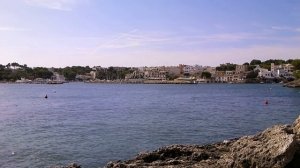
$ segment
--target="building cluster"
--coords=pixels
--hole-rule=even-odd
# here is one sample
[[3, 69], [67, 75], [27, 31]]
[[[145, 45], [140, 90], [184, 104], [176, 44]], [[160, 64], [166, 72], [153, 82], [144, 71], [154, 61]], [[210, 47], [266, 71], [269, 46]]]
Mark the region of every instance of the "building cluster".
[[[234, 70], [229, 70], [221, 71], [214, 67], [207, 66], [193, 65], [185, 65], [181, 64], [177, 66], [145, 67], [137, 68], [131, 73], [126, 75], [125, 81], [137, 81], [142, 79], [145, 80], [150, 80], [163, 81], [168, 80], [183, 81], [187, 81], [193, 83], [245, 83], [248, 75], [252, 71], [258, 73], [258, 77], [262, 79], [289, 78], [293, 78], [293, 66], [290, 64], [275, 65], [273, 62], [271, 65], [271, 70], [266, 69], [262, 68], [257, 64], [255, 69], [250, 69], [248, 65], [236, 65]], [[205, 72], [211, 75], [210, 77], [201, 74]]]
[[96, 71], [94, 70], [92, 71], [89, 73], [88, 73], [81, 75], [77, 74], [75, 78], [76, 80], [81, 81], [95, 80], [96, 78]]
[[22, 77], [21, 79], [17, 80], [16, 79], [16, 83], [24, 83], [41, 84], [61, 84], [66, 82], [66, 80], [64, 76], [59, 74], [60, 73], [54, 72], [53, 71], [53, 75], [50, 79], [36, 78], [32, 80], [27, 79]]
[[270, 79], [271, 80], [277, 78], [284, 78], [288, 79], [289, 78], [293, 78], [293, 65], [289, 64], [286, 64], [276, 65], [273, 63], [271, 63], [271, 67], [270, 70], [263, 68], [262, 68], [258, 66], [253, 70], [258, 71], [258, 76], [262, 78]]
[[[93, 67], [91, 73], [79, 74], [76, 75], [75, 80], [79, 81], [102, 82], [108, 82], [115, 81], [119, 82], [138, 83], [243, 83], [247, 82], [248, 74], [253, 73], [258, 74], [253, 78], [257, 78], [271, 81], [275, 79], [289, 79], [293, 78], [293, 66], [290, 64], [286, 64], [276, 65], [273, 63], [271, 63], [270, 70], [263, 68], [257, 65], [253, 69], [253, 65], [250, 69], [249, 65], [235, 65], [227, 70], [219, 70], [223, 68], [212, 67], [208, 66], [192, 65], [188, 65], [180, 64], [177, 66], [168, 66], [150, 67], [126, 68], [130, 70], [122, 77], [120, 76], [125, 68], [119, 67], [113, 67], [116, 73], [113, 79], [109, 77], [108, 69], [100, 67]], [[21, 83], [44, 83], [57, 84], [67, 82], [64, 76], [50, 69], [53, 73], [52, 79], [46, 79], [38, 78], [33, 81], [28, 80], [23, 78], [20, 80], [15, 81]], [[100, 71], [104, 73], [104, 77], [97, 79], [97, 75]], [[234, 64], [223, 64], [219, 67], [229, 67]]]
[[228, 71], [230, 70], [224, 71], [215, 71], [214, 78], [215, 82], [222, 83], [244, 83], [248, 72], [249, 66], [247, 65], [236, 65], [235, 70]]

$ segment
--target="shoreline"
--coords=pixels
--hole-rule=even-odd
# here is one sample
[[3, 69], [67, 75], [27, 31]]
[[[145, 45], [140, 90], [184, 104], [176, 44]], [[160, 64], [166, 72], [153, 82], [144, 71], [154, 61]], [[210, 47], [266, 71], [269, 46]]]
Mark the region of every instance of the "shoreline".
[[160, 148], [151, 152], [141, 153], [132, 159], [124, 161], [112, 161], [106, 164], [105, 168], [116, 168], [125, 167], [136, 168], [140, 167], [163, 168], [191, 167], [202, 168], [219, 168], [223, 167], [234, 168], [271, 167], [282, 168], [294, 168], [299, 167], [300, 163], [300, 115], [291, 125], [275, 125], [255, 135], [245, 136], [216, 143], [205, 145], [172, 145]]
[[300, 79], [293, 81], [285, 84], [283, 85], [284, 87], [295, 88], [299, 88], [300, 86]]
[[42, 85], [59, 85], [67, 83], [76, 83], [95, 84], [148, 84], [167, 84], [165, 85], [172, 84], [189, 84], [187, 85], [194, 84], [198, 85], [217, 84], [281, 84], [285, 87], [292, 87], [290, 88], [300, 87], [300, 83], [298, 81], [295, 85], [295, 82], [283, 83], [274, 83], [268, 82], [264, 83], [260, 82], [207, 82], [209, 83], [196, 82], [176, 81], [157, 81], [147, 80], [145, 81], [140, 82], [122, 81], [77, 81], [59, 82], [48, 82], [44, 83], [34, 82], [10, 82], [0, 81], [0, 84], [23, 84]]

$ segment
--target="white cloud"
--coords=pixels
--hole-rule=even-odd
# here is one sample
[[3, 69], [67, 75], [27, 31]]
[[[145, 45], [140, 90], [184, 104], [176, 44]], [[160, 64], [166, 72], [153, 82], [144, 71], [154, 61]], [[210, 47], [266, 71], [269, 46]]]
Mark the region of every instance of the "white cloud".
[[55, 10], [68, 11], [72, 10], [74, 6], [78, 4], [88, 0], [24, 0], [25, 3], [31, 6], [41, 7]]
[[300, 28], [297, 28], [285, 26], [272, 26], [271, 28], [272, 30], [281, 31], [285, 31], [296, 32], [300, 32]]

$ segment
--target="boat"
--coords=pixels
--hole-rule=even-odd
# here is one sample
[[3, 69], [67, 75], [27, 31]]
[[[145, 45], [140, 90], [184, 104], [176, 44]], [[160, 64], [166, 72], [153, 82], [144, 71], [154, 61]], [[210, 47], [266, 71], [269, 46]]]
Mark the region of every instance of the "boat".
[[52, 80], [50, 81], [48, 81], [47, 84], [63, 84], [65, 82]]

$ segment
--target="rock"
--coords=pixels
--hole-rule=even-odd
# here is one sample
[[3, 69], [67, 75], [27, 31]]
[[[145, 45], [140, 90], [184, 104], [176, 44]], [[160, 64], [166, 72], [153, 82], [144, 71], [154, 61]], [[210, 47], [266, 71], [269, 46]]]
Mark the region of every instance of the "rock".
[[297, 144], [295, 140], [295, 134], [289, 134], [289, 126], [275, 126], [268, 129], [257, 135], [253, 136], [249, 136], [243, 137], [238, 140], [232, 144], [229, 155], [227, 157], [228, 160], [233, 160], [229, 164], [225, 162], [224, 164], [227, 164], [227, 167], [261, 167], [283, 167], [289, 163], [292, 160], [295, 153]]
[[51, 168], [81, 168], [81, 166], [75, 163], [71, 163], [70, 165], [66, 166], [57, 166]]
[[297, 135], [300, 135], [300, 115], [294, 122], [292, 126], [293, 128], [293, 133]]
[[228, 140], [221, 143], [217, 143], [209, 145], [173, 145], [161, 148], [152, 152], [144, 153], [140, 154], [131, 160], [125, 161], [111, 162], [106, 165], [106, 168], [122, 168], [120, 167], [129, 168], [147, 167], [156, 168], [179, 168], [183, 167], [208, 168], [210, 167], [215, 168], [221, 168], [225, 167], [232, 168], [254, 168], [258, 167], [271, 168], [293, 168], [300, 167], [300, 115], [292, 125], [276, 125], [262, 132], [252, 136], [246, 136], [239, 138]]
[[299, 168], [300, 162], [300, 115], [295, 121], [292, 126], [293, 132], [295, 135], [296, 140], [297, 144], [297, 147], [296, 152], [294, 156], [292, 161], [285, 167], [288, 168]]
[[286, 87], [290, 87], [293, 88], [300, 87], [300, 79], [296, 80], [295, 80], [291, 82], [287, 83], [282, 86]]

